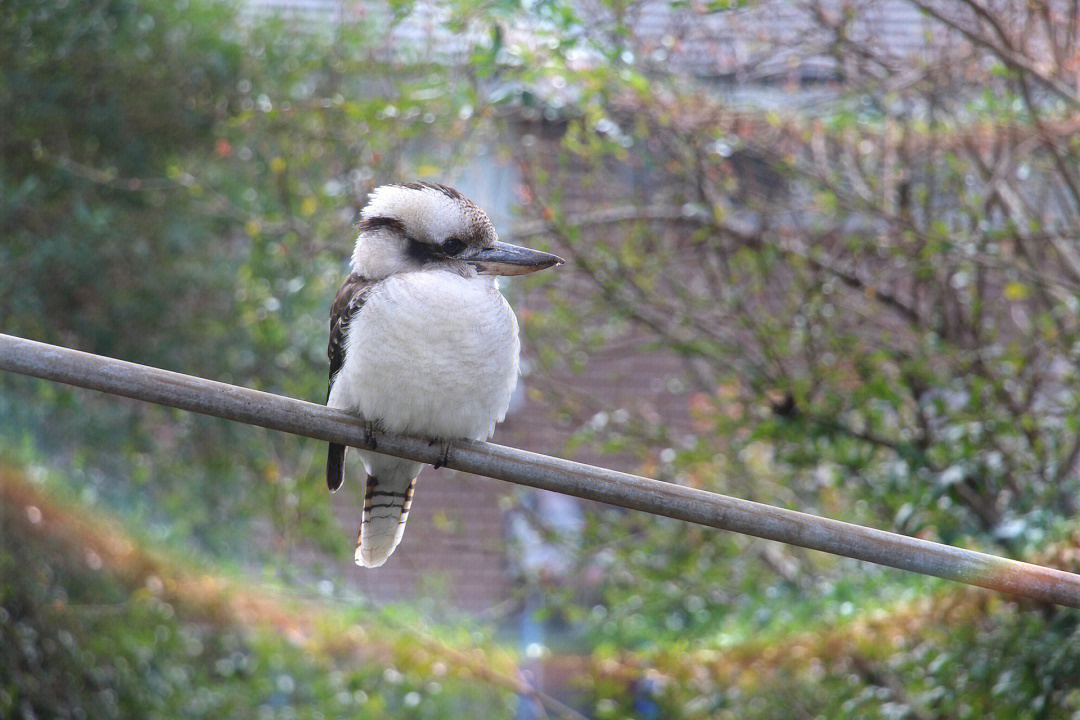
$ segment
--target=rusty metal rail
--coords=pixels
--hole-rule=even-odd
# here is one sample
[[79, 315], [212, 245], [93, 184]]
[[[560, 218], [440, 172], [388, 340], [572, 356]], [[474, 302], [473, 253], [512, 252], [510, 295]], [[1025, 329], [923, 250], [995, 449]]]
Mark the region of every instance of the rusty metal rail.
[[[461, 441], [452, 443], [446, 467], [720, 529], [732, 531], [1062, 605], [1080, 608], [1080, 575], [848, 523], [488, 443]], [[369, 449], [362, 426], [349, 414], [317, 404], [0, 334], [0, 370], [13, 372], [331, 442]], [[437, 461], [442, 450], [425, 439], [376, 433], [378, 452], [428, 463]]]

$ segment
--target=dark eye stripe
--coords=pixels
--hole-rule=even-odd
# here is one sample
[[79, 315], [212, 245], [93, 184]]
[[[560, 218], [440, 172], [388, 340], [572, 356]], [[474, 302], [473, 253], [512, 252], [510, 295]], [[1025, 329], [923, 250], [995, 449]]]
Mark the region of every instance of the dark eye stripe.
[[420, 263], [425, 263], [434, 261], [440, 258], [441, 254], [435, 246], [412, 239], [408, 239], [407, 252], [410, 258]]
[[426, 243], [411, 238], [407, 240], [406, 252], [410, 258], [422, 264], [439, 260], [448, 257], [456, 256], [466, 248], [466, 243], [458, 237], [451, 237], [439, 244]]

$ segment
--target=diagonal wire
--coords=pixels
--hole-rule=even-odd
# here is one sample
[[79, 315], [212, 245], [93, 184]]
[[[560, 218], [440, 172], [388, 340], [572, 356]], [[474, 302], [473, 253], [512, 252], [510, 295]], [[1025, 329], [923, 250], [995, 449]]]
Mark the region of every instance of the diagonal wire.
[[[703, 525], [736, 532], [1071, 607], [1080, 607], [1080, 575], [862, 526], [489, 443], [461, 440], [452, 442], [445, 464], [449, 468]], [[355, 416], [317, 404], [0, 334], [0, 369], [349, 446], [376, 450], [365, 438], [365, 430]], [[423, 438], [374, 433], [378, 452], [431, 464], [440, 460], [443, 448]]]

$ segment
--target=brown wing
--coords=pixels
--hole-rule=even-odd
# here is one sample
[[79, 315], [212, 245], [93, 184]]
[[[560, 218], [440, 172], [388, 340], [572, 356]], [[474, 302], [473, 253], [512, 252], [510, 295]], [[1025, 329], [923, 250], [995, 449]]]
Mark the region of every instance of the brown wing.
[[374, 283], [353, 272], [347, 278], [337, 293], [330, 313], [330, 331], [328, 347], [329, 371], [330, 384], [344, 362], [346, 332], [352, 317], [360, 310], [370, 294]]
[[[337, 293], [330, 315], [330, 333], [328, 346], [329, 376], [328, 396], [335, 377], [344, 362], [346, 337], [350, 321], [362, 307], [371, 293], [374, 283], [353, 272], [347, 278]], [[335, 492], [343, 482], [346, 446], [330, 443], [327, 465], [327, 485], [331, 492]]]

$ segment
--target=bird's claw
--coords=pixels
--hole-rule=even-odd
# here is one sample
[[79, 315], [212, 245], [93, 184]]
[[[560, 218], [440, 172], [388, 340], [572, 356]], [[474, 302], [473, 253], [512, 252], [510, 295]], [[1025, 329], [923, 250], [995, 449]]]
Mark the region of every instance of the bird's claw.
[[449, 461], [449, 457], [451, 449], [451, 444], [449, 441], [431, 440], [429, 446], [437, 444], [441, 444], [441, 451], [439, 457], [433, 465], [434, 470], [446, 465]]
[[376, 433], [380, 431], [381, 428], [377, 420], [363, 420], [362, 423], [364, 435], [364, 441], [369, 447], [369, 449], [374, 450], [377, 448], [377, 444]]

